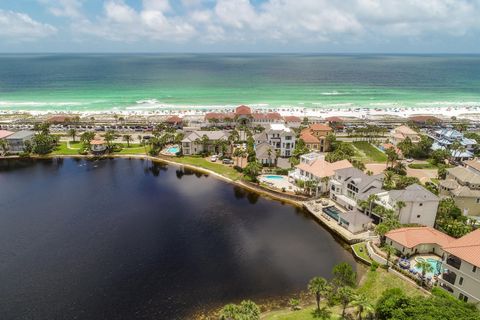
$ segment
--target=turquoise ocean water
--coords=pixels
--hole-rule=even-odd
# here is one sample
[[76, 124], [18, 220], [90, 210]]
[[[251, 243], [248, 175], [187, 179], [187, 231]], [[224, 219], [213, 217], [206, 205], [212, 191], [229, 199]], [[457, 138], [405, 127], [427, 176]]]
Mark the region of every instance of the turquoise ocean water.
[[205, 109], [243, 104], [265, 107], [349, 108], [354, 107], [380, 108], [395, 107], [461, 106], [480, 105], [480, 55], [362, 55], [248, 54], [37, 54], [33, 55], [0, 55], [0, 111], [22, 110], [37, 111], [153, 111], [168, 108], [200, 108]]

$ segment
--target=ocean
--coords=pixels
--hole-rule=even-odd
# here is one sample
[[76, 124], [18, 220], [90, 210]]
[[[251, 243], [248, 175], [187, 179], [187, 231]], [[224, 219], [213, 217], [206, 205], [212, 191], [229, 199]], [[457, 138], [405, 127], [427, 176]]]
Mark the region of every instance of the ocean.
[[79, 111], [92, 112], [129, 111], [152, 112], [165, 109], [180, 108], [205, 110], [246, 104], [254, 107], [277, 108], [303, 107], [308, 108], [352, 108], [357, 107], [378, 109], [395, 107], [480, 106], [480, 55], [366, 55], [262, 54], [21, 54], [17, 55], [0, 55], [0, 111]]

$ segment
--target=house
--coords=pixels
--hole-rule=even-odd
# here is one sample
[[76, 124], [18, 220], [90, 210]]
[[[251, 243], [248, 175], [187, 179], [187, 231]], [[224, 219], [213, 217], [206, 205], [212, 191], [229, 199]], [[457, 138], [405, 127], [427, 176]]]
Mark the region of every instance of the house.
[[459, 299], [466, 302], [477, 303], [477, 308], [480, 301], [480, 228], [470, 233], [445, 245], [442, 249], [445, 253], [442, 257], [444, 271], [439, 280], [440, 287], [446, 290]]
[[178, 129], [182, 128], [183, 124], [183, 119], [176, 115], [174, 115], [167, 118], [166, 118], [164, 122], [168, 125], [174, 128], [178, 128]]
[[[388, 209], [394, 210], [398, 213], [398, 217], [401, 224], [417, 224], [425, 226], [434, 227], [436, 216], [440, 199], [435, 195], [423, 187], [417, 184], [413, 184], [402, 190], [392, 190], [381, 192], [376, 194], [379, 200], [376, 201], [376, 203]], [[376, 215], [372, 211], [371, 215], [375, 221], [380, 221], [381, 217]], [[404, 206], [399, 208], [399, 203], [403, 203]]]
[[300, 117], [294, 116], [285, 116], [283, 119], [286, 126], [290, 128], [298, 128], [301, 126], [302, 120]]
[[308, 149], [313, 151], [326, 152], [330, 150], [330, 146], [326, 136], [334, 130], [326, 124], [316, 123], [311, 125], [300, 133], [300, 137], [305, 143]]
[[410, 227], [408, 228], [402, 228], [390, 231], [385, 235], [386, 239], [386, 243], [394, 247], [403, 255], [424, 254], [435, 254], [442, 257], [442, 263], [441, 270], [443, 270], [438, 279], [440, 288], [442, 288], [461, 300], [467, 302], [476, 303], [480, 302], [480, 228], [458, 239], [453, 238], [439, 231], [429, 227]]
[[466, 161], [464, 163], [466, 167], [467, 168], [473, 172], [480, 174], [480, 159], [478, 158], [476, 159], [474, 159]]
[[408, 228], [403, 228], [392, 230], [385, 234], [386, 242], [388, 244], [395, 248], [401, 255], [408, 256], [416, 254], [427, 254], [432, 253], [440, 256], [444, 255], [443, 247], [454, 241], [456, 239], [446, 234], [431, 227], [406, 227]]
[[372, 225], [373, 220], [369, 217], [360, 212], [356, 209], [355, 209], [344, 212], [339, 213], [339, 224], [348, 230], [352, 233], [359, 233], [368, 230]]
[[295, 147], [296, 139], [295, 133], [291, 129], [280, 123], [274, 124], [269, 124], [264, 132], [257, 134], [254, 138], [256, 144], [265, 143], [265, 142], [272, 146], [277, 154], [281, 157], [290, 157]]
[[289, 172], [289, 179], [295, 182], [299, 180], [304, 182], [312, 180], [318, 182], [316, 193], [326, 193], [328, 190], [328, 180], [335, 174], [335, 170], [354, 167], [348, 160], [343, 160], [332, 163], [326, 161], [324, 155], [314, 152], [300, 156], [300, 163], [295, 168], [295, 169]]
[[[460, 161], [467, 160], [473, 158], [474, 154], [473, 153], [475, 148], [477, 144], [477, 141], [473, 139], [465, 138], [463, 134], [457, 130], [449, 129], [439, 129], [441, 130], [436, 130], [429, 136], [434, 139], [434, 143], [432, 145], [432, 150], [449, 150], [453, 158]], [[455, 150], [451, 149], [454, 142], [458, 142], [462, 148]]]
[[257, 144], [255, 146], [255, 151], [257, 160], [263, 165], [268, 166], [275, 166], [276, 164], [277, 159], [277, 155], [273, 146], [266, 142], [261, 142], [263, 143]]
[[439, 186], [439, 191], [441, 195], [452, 197], [457, 205], [462, 211], [464, 215], [475, 216], [480, 216], [480, 173], [476, 168], [478, 160], [473, 160], [468, 162], [467, 167], [458, 166], [456, 167], [447, 169], [447, 175], [445, 180], [440, 181]]
[[[223, 152], [218, 144], [219, 141], [225, 141], [226, 153], [231, 153], [231, 148], [227, 142], [229, 136], [227, 132], [221, 131], [204, 131], [196, 130], [187, 134], [182, 141], [182, 151], [184, 155], [191, 155], [200, 154], [205, 152], [210, 153]], [[205, 142], [202, 142], [202, 139], [205, 139]]]
[[4, 139], [6, 140], [8, 144], [8, 148], [10, 153], [21, 153], [25, 151], [25, 148], [26, 144], [31, 143], [35, 135], [35, 131], [23, 130], [14, 133], [5, 137]]
[[357, 200], [366, 200], [370, 194], [374, 194], [384, 191], [382, 190], [383, 182], [383, 174], [373, 175], [369, 176], [356, 168], [353, 167], [335, 170], [334, 175], [330, 180], [330, 198], [343, 207], [349, 210], [357, 209]]
[[14, 132], [6, 130], [0, 130], [0, 139], [4, 139], [9, 136], [13, 134], [14, 134]]
[[415, 131], [408, 127], [408, 126], [403, 125], [393, 129], [390, 134], [390, 138], [392, 143], [395, 145], [402, 142], [408, 137], [412, 142], [412, 143], [416, 143], [420, 142], [421, 139], [419, 134]]
[[[440, 199], [428, 190], [417, 184], [413, 184], [402, 190], [393, 190], [387, 191], [382, 189], [383, 181], [383, 174], [375, 175], [370, 176], [355, 168], [347, 168], [343, 169], [335, 170], [335, 174], [330, 181], [330, 198], [343, 207], [349, 210], [356, 209], [373, 219], [373, 222], [377, 224], [382, 221], [382, 217], [375, 213], [373, 208], [379, 205], [387, 209], [396, 211], [401, 224], [418, 224], [433, 227]], [[358, 202], [367, 200], [370, 195], [376, 195], [378, 200], [375, 201], [372, 207], [372, 211], [360, 207]], [[399, 208], [399, 203], [403, 203], [403, 207]]]
[[107, 144], [105, 140], [103, 138], [99, 137], [95, 137], [94, 139], [90, 141], [90, 149], [93, 154], [103, 154], [107, 149]]
[[261, 125], [263, 126], [268, 125], [272, 123], [283, 123], [283, 119], [281, 115], [279, 113], [275, 112], [270, 112], [272, 113], [252, 113], [252, 118], [251, 123], [254, 125]]

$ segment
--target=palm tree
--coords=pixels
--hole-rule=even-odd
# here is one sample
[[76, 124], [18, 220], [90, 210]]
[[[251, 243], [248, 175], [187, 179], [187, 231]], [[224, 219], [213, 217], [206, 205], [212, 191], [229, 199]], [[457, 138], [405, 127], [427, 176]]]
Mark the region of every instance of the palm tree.
[[352, 305], [356, 307], [358, 316], [358, 320], [362, 320], [362, 314], [365, 313], [369, 316], [374, 312], [374, 307], [366, 297], [366, 296], [362, 294], [358, 294], [352, 304]]
[[315, 296], [317, 305], [317, 310], [320, 310], [320, 302], [322, 295], [326, 295], [330, 288], [326, 279], [322, 277], [315, 277], [310, 280], [308, 285], [308, 289], [311, 294]]
[[406, 203], [403, 201], [397, 201], [395, 205], [396, 209], [397, 207], [398, 213], [398, 218], [400, 215], [400, 213], [403, 208], [406, 207]]
[[379, 196], [375, 194], [371, 194], [367, 199], [367, 201], [369, 205], [369, 216], [371, 216], [373, 204], [377, 201], [379, 201]]
[[342, 305], [342, 318], [345, 318], [345, 311], [349, 303], [354, 299], [355, 295], [353, 289], [350, 287], [346, 286], [338, 289], [338, 296]]
[[321, 178], [321, 182], [325, 187], [325, 193], [327, 193], [329, 189], [330, 176], [329, 178], [329, 176], [325, 176]]
[[133, 137], [129, 134], [125, 134], [124, 136], [123, 134], [123, 140], [127, 142], [127, 146], [129, 149], [130, 145], [130, 142], [132, 138]]
[[424, 287], [425, 283], [425, 279], [426, 273], [433, 272], [434, 270], [432, 266], [428, 261], [424, 260], [423, 261], [417, 262], [416, 267], [422, 270], [422, 284]]
[[75, 139], [77, 135], [77, 133], [76, 129], [72, 128], [68, 130], [68, 135], [72, 137], [73, 142], [75, 142]]
[[0, 149], [1, 149], [3, 154], [6, 154], [8, 151], [9, 146], [6, 140], [2, 139], [0, 139]]
[[390, 245], [386, 244], [383, 246], [383, 250], [387, 253], [387, 263], [386, 265], [388, 268], [391, 255], [396, 253], [396, 249]]

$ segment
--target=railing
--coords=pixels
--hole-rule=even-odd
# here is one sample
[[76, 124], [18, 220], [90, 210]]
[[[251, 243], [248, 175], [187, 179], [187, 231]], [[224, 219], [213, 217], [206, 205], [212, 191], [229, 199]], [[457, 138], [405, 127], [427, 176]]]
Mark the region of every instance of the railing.
[[451, 266], [457, 269], [460, 269], [461, 264], [461, 260], [458, 258], [454, 256], [451, 256], [447, 258], [446, 263]]
[[456, 274], [453, 272], [446, 272], [442, 274], [442, 279], [448, 282], [453, 285], [455, 284], [456, 278]]

